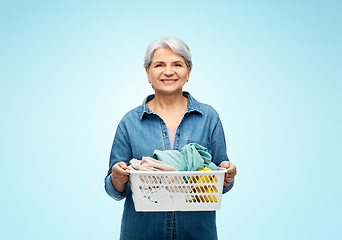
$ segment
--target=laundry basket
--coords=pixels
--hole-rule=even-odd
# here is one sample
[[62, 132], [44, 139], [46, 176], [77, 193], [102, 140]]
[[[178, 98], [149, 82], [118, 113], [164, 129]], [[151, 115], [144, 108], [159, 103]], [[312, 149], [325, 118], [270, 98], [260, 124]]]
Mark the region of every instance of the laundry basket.
[[130, 171], [130, 177], [131, 187], [133, 194], [133, 199], [136, 211], [150, 212], [151, 211], [207, 211], [218, 210], [220, 209], [223, 185], [224, 181], [224, 175], [227, 169], [221, 168], [217, 171], [180, 171], [176, 172], [134, 171]]

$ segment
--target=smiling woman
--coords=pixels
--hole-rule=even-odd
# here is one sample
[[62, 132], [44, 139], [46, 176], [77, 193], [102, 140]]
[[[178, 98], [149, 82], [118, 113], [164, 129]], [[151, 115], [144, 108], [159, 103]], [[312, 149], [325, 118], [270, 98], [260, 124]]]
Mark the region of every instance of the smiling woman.
[[143, 101], [142, 105], [128, 112], [119, 123], [113, 142], [110, 158], [109, 169], [105, 181], [105, 187], [107, 194], [116, 200], [126, 199], [122, 220], [120, 239], [217, 239], [216, 220], [216, 211], [135, 212], [129, 181], [129, 174], [126, 170], [131, 159], [141, 159], [147, 156], [152, 157], [155, 150], [179, 150], [189, 143], [200, 143], [207, 148], [212, 157], [212, 163], [227, 169], [225, 175], [223, 193], [228, 192], [233, 186], [237, 168], [228, 159], [223, 128], [218, 113], [209, 105], [198, 102], [187, 92], [182, 91], [183, 86], [189, 79], [192, 66], [191, 55], [188, 46], [181, 40], [174, 38], [162, 38], [152, 42], [147, 49], [144, 64], [148, 80], [154, 89], [155, 94], [149, 96]]
[[183, 57], [179, 55], [172, 51], [172, 49], [168, 47], [168, 48], [157, 49], [154, 53], [151, 62], [151, 66], [147, 69], [146, 69], [148, 80], [153, 87], [157, 95], [161, 94], [176, 95], [181, 95], [182, 88], [188, 80], [190, 76], [191, 68], [188, 68]]
[[[168, 46], [167, 48], [157, 49], [154, 53], [151, 61], [151, 65], [149, 69], [146, 69], [148, 80], [155, 90], [155, 98], [148, 102], [147, 105], [152, 111], [157, 113], [165, 122], [169, 130], [173, 130], [179, 125], [188, 102], [187, 98], [182, 95], [182, 89], [184, 85], [188, 80], [190, 76], [191, 69], [188, 69], [183, 57], [172, 51]], [[175, 107], [167, 109], [166, 106], [170, 106], [173, 105]]]

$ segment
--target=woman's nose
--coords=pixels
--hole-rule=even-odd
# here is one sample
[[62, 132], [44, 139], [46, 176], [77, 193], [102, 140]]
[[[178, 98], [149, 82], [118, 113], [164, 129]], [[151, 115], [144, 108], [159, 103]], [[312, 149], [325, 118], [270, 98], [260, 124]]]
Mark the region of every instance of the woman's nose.
[[165, 69], [164, 74], [167, 75], [172, 75], [173, 73], [171, 66], [167, 66]]

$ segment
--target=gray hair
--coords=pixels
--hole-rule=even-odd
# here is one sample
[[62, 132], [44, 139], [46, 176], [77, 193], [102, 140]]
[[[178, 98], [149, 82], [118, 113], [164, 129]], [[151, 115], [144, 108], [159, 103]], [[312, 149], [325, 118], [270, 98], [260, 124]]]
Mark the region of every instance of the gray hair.
[[184, 58], [187, 68], [190, 69], [192, 68], [192, 64], [191, 55], [189, 48], [184, 42], [179, 39], [175, 38], [164, 37], [156, 40], [151, 43], [147, 48], [144, 60], [144, 68], [149, 69], [151, 64], [152, 58], [154, 53], [157, 49], [170, 47], [172, 51], [181, 56]]

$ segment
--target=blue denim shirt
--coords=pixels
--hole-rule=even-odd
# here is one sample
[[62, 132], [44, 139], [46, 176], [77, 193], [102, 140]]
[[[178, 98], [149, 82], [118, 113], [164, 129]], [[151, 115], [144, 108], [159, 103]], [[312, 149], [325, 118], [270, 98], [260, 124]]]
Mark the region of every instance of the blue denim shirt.
[[[120, 193], [116, 191], [111, 182], [110, 178], [113, 165], [118, 162], [122, 161], [129, 165], [129, 161], [133, 158], [140, 159], [145, 156], [152, 157], [154, 150], [171, 150], [170, 142], [167, 127], [162, 118], [148, 108], [146, 103], [154, 98], [154, 95], [150, 95], [144, 101], [142, 105], [128, 112], [122, 119], [117, 128], [110, 155], [109, 170], [105, 180], [105, 189], [108, 195], [116, 200], [126, 199], [122, 218], [120, 239], [124, 240], [129, 239], [171, 239], [172, 231], [172, 222], [175, 221], [174, 227], [177, 233], [177, 239], [207, 239], [205, 240], [217, 239], [216, 218], [216, 211], [192, 211], [184, 212], [180, 211], [172, 212], [136, 212], [134, 206], [129, 182], [127, 182], [124, 192]], [[183, 92], [183, 95], [188, 98], [188, 104], [182, 120], [177, 129], [174, 142], [173, 150], [179, 150], [184, 146], [190, 143], [197, 143], [207, 148], [212, 157], [212, 162], [219, 166], [222, 161], [228, 161], [224, 131], [218, 113], [209, 105], [197, 102], [188, 92]], [[223, 193], [227, 192], [233, 187], [234, 181], [230, 185], [223, 188]]]

